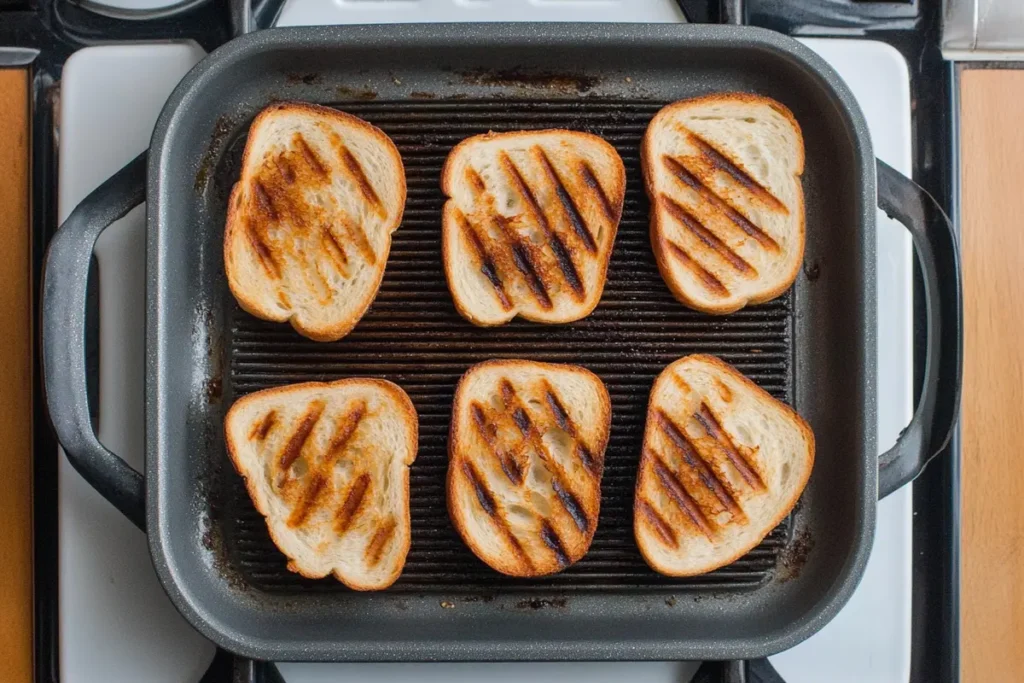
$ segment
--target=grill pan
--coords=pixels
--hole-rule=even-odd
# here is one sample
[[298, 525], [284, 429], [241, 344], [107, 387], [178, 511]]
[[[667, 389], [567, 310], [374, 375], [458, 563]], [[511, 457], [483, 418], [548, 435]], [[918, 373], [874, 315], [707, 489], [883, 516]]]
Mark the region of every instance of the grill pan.
[[[925, 383], [914, 419], [893, 449], [878, 460], [875, 437], [875, 240], [876, 166], [862, 116], [845, 85], [816, 55], [786, 36], [744, 26], [496, 24], [276, 29], [245, 36], [212, 53], [180, 83], [157, 122], [150, 155], [136, 159], [84, 200], [50, 242], [43, 291], [44, 372], [51, 419], [71, 462], [100, 492], [148, 533], [156, 571], [172, 600], [196, 628], [228, 650], [263, 660], [726, 659], [759, 657], [788, 648], [822, 627], [846, 601], [860, 578], [873, 537], [876, 499], [906, 483], [944, 446], [956, 415], [960, 375], [960, 280], [955, 240], [945, 217], [913, 183], [878, 163], [878, 204], [912, 230], [923, 273], [928, 317]], [[248, 123], [261, 108], [283, 98], [336, 105], [381, 127], [399, 145], [408, 177], [408, 201], [376, 302], [349, 337], [327, 344], [304, 340], [289, 327], [258, 321], [237, 308], [224, 280], [221, 247], [227, 195], [238, 174]], [[392, 380], [408, 391], [420, 416], [420, 447], [411, 478], [412, 544], [403, 576], [391, 589], [377, 594], [354, 593], [332, 580], [308, 580], [289, 573], [224, 453], [222, 419], [233, 399], [267, 386], [368, 375]], [[440, 165], [455, 142], [479, 132], [554, 127], [596, 132], [617, 147], [627, 166], [626, 201], [603, 298], [591, 317], [565, 326], [542, 326], [518, 320], [497, 329], [475, 328], [458, 317], [446, 288], [440, 257]], [[793, 109], [806, 141], [807, 244], [804, 268], [792, 291], [775, 301], [720, 318], [699, 314], [676, 304], [658, 274], [648, 240], [647, 211], [638, 162], [640, 137], [653, 114], [668, 101], [728, 89], [771, 95]], [[582, 364], [601, 376], [611, 393], [613, 416], [598, 528], [590, 551], [578, 564], [551, 578], [517, 580], [491, 572], [463, 546], [447, 518], [444, 499], [447, 431], [455, 382], [468, 367], [484, 359], [513, 357]], [[632, 538], [632, 497], [647, 397], [654, 378], [669, 362], [694, 351], [719, 355], [802, 413], [815, 430], [818, 457], [808, 486], [794, 513], [743, 559], [705, 576], [680, 579], [657, 576], [642, 560]], [[90, 425], [85, 386], [84, 327], [86, 281], [93, 244], [104, 227], [148, 199], [147, 288], [146, 477], [100, 445]]]

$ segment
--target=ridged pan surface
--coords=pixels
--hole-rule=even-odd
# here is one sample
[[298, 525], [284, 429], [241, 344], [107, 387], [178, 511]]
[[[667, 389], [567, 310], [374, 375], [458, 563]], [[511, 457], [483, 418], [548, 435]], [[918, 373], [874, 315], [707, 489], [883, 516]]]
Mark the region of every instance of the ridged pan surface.
[[[792, 367], [791, 297], [720, 318], [689, 311], [673, 299], [657, 271], [648, 236], [648, 203], [643, 189], [638, 156], [641, 135], [660, 104], [654, 101], [567, 101], [347, 102], [342, 108], [382, 128], [397, 144], [407, 172], [408, 194], [404, 220], [396, 233], [381, 289], [370, 311], [350, 334], [334, 344], [305, 341], [288, 326], [260, 321], [231, 304], [229, 394], [236, 397], [271, 386], [304, 381], [369, 376], [392, 380], [407, 390], [420, 416], [419, 454], [411, 472], [412, 545], [403, 574], [392, 590], [494, 589], [513, 583], [517, 588], [634, 589], [665, 585], [722, 589], [759, 586], [773, 570], [788, 534], [786, 522], [743, 559], [705, 576], [677, 580], [663, 577], [646, 567], [632, 536], [633, 491], [648, 397], [653, 380], [664, 367], [681, 356], [697, 352], [714, 354], [730, 362], [777, 397], [790, 402]], [[565, 127], [595, 133], [612, 143], [625, 161], [627, 182], [626, 199], [603, 297], [595, 311], [584, 320], [564, 325], [542, 325], [518, 320], [497, 328], [477, 328], [458, 316], [447, 288], [441, 261], [440, 219], [444, 198], [439, 188], [440, 169], [450, 149], [464, 138], [478, 133]], [[476, 559], [461, 541], [449, 521], [444, 501], [448, 430], [455, 383], [472, 364], [494, 358], [519, 358], [583, 365], [603, 378], [612, 399], [613, 417], [603, 482], [601, 513], [591, 549], [579, 562], [557, 575], [535, 580], [514, 580], [498, 574]], [[288, 571], [238, 478], [225, 482], [232, 510], [225, 516], [227, 547], [244, 577], [256, 587], [269, 592], [346, 590], [334, 580], [310, 581]], [[228, 155], [238, 156], [245, 141], [236, 140]], [[224, 173], [232, 173], [236, 163], [226, 163]]]

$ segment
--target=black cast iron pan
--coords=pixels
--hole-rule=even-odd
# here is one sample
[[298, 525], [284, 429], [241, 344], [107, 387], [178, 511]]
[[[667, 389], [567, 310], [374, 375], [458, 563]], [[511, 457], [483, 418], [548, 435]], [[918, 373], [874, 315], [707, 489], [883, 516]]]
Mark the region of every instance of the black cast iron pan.
[[[873, 157], [865, 122], [845, 84], [821, 59], [789, 37], [756, 28], [688, 25], [494, 24], [381, 26], [276, 29], [244, 36], [215, 51], [182, 81], [162, 111], [149, 152], [128, 165], [80, 204], [50, 242], [43, 291], [43, 353], [48, 403], [56, 432], [74, 466], [108, 499], [148, 533], [155, 567], [171, 599], [197, 629], [229, 650], [254, 658], [280, 660], [750, 659], [785, 650], [820, 629], [844, 604], [860, 579], [873, 538], [876, 500], [910, 481], [945, 444], [957, 414], [961, 366], [960, 276], [955, 238], [942, 212], [916, 185]], [[225, 209], [249, 122], [260, 109], [278, 98], [331, 103], [372, 121], [395, 139], [407, 167], [409, 198], [378, 299], [351, 336], [330, 345], [305, 341], [287, 327], [254, 320], [237, 308], [224, 283], [221, 248]], [[308, 581], [288, 573], [224, 454], [221, 419], [234, 398], [267, 386], [356, 375], [389, 378], [407, 389], [421, 417], [420, 453], [412, 472], [412, 549], [401, 581], [380, 594], [356, 594], [331, 581]], [[441, 269], [439, 167], [455, 142], [479, 131], [573, 127], [597, 133], [615, 144], [627, 165], [627, 197], [604, 297], [592, 316], [568, 326], [541, 326], [519, 321], [490, 331], [471, 327], [454, 312]], [[755, 92], [779, 99], [796, 113], [806, 140], [807, 245], [804, 270], [790, 294], [723, 318], [696, 314], [675, 303], [657, 273], [647, 238], [647, 205], [639, 176], [638, 145], [647, 122], [664, 102], [730, 89]], [[447, 424], [455, 381], [475, 361], [512, 356], [584, 364], [603, 378], [612, 395], [613, 421], [598, 531], [588, 556], [560, 575], [538, 580], [512, 580], [489, 571], [462, 546], [447, 520], [443, 497]], [[632, 495], [647, 393], [656, 374], [673, 359], [694, 351], [719, 355], [805, 415], [815, 431], [818, 453], [811, 480], [794, 514], [745, 558], [704, 577], [669, 579], [647, 570], [631, 538]], [[99, 444], [90, 422], [85, 387], [84, 324], [86, 277], [98, 233], [144, 199], [148, 202], [147, 282], [146, 477]], [[910, 229], [924, 277], [927, 312], [925, 384], [914, 417], [894, 448], [878, 459], [875, 435], [875, 203]], [[746, 675], [744, 665], [730, 664], [729, 675]]]

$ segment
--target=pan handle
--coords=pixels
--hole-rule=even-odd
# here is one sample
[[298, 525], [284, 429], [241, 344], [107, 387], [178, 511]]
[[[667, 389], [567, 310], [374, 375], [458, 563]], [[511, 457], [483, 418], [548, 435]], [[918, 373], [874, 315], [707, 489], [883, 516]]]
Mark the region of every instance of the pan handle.
[[766, 657], [752, 660], [710, 661], [702, 663], [690, 683], [785, 683]]
[[911, 421], [891, 449], [879, 457], [879, 499], [883, 498], [916, 478], [933, 457], [946, 448], [958, 418], [962, 370], [963, 321], [962, 308], [962, 287], [958, 243], [952, 223], [936, 200], [917, 184], [881, 160], [877, 160], [878, 206], [890, 217], [901, 223], [910, 231], [923, 275], [926, 312], [926, 344], [924, 382], [919, 402]]
[[51, 239], [45, 259], [42, 288], [42, 317], [41, 326], [44, 385], [49, 415], [58, 439], [71, 463], [84, 479], [139, 528], [145, 531], [145, 492], [143, 476], [100, 443], [91, 423], [86, 384], [85, 336], [86, 328], [86, 290], [94, 245], [101, 232], [145, 200], [147, 157], [145, 151], [103, 183], [81, 201]]

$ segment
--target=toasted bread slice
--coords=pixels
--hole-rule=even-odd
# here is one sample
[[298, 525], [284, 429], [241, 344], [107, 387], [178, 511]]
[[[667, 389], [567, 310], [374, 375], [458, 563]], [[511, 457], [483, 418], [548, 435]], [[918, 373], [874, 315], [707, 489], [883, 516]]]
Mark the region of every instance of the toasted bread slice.
[[772, 99], [746, 94], [728, 93], [673, 103], [661, 109], [651, 122], [642, 141], [641, 158], [647, 193], [651, 202], [651, 240], [658, 267], [667, 285], [681, 303], [704, 312], [722, 314], [776, 298], [791, 286], [803, 260], [805, 236], [804, 204], [801, 180], [804, 164], [804, 147], [800, 126], [787, 108]]
[[482, 362], [466, 371], [456, 390], [450, 434], [447, 497], [449, 513], [455, 527], [471, 550], [491, 567], [505, 574], [524, 577], [556, 573], [583, 557], [590, 545], [598, 522], [605, 449], [609, 438], [611, 413], [609, 394], [599, 378], [581, 367], [516, 360]]
[[346, 379], [329, 383], [306, 383], [265, 390], [243, 397], [231, 407], [225, 420], [226, 442], [229, 455], [245, 482], [256, 509], [265, 516], [272, 540], [289, 559], [289, 569], [310, 578], [320, 578], [332, 573], [339, 581], [356, 590], [378, 590], [390, 586], [401, 573], [410, 544], [409, 467], [417, 456], [418, 418], [411, 401], [402, 389], [387, 381], [372, 379]]
[[300, 334], [319, 341], [336, 340], [347, 334], [364, 314], [377, 293], [389, 254], [392, 234], [401, 221], [406, 197], [405, 175], [398, 149], [382, 131], [358, 118], [330, 108], [301, 103], [277, 103], [263, 110], [251, 125], [242, 163], [241, 176], [230, 195], [224, 245], [225, 271], [230, 288], [242, 308], [256, 317], [273, 321], [289, 321]]
[[713, 356], [691, 355], [672, 363], [656, 379], [650, 397], [634, 505], [634, 532], [641, 553], [654, 570], [670, 576], [686, 576], [704, 573], [731, 563], [752, 549], [790, 512], [806, 485], [814, 460], [814, 436], [806, 422], [789, 407], [769, 395], [734, 368]]
[[518, 315], [535, 322], [562, 323], [584, 318], [595, 308], [603, 291], [607, 269], [623, 206], [625, 175], [622, 159], [611, 145], [595, 135], [565, 130], [538, 131], [480, 135], [463, 140], [451, 152], [442, 171], [442, 190], [449, 199], [443, 209], [443, 259], [448, 285], [459, 313], [473, 324], [488, 326], [504, 324]]

